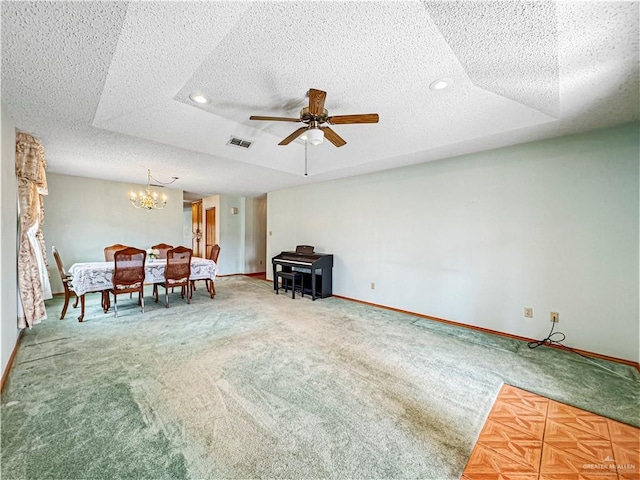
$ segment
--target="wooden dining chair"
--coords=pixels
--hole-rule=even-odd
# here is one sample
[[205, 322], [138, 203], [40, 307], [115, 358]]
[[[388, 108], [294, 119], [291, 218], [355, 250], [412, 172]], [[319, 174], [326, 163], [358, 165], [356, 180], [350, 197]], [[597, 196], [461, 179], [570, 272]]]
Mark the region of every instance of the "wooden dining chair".
[[126, 293], [138, 293], [138, 303], [141, 307], [142, 314], [144, 311], [144, 287], [145, 271], [146, 251], [132, 247], [128, 247], [115, 252], [114, 257], [115, 266], [112, 279], [113, 287], [108, 293], [114, 295], [114, 306], [115, 316], [118, 317], [117, 300], [117, 296]]
[[123, 249], [128, 248], [126, 245], [119, 244], [115, 244], [104, 248], [104, 255], [105, 261], [114, 261], [114, 256], [115, 252], [116, 252]]
[[[210, 259], [213, 260], [217, 267], [220, 250], [220, 246], [216, 243], [212, 248], [210, 255]], [[207, 289], [212, 299], [215, 295], [215, 291], [214, 280], [208, 279], [205, 280]]]
[[155, 250], [157, 249], [160, 253], [158, 257], [158, 258], [162, 259], [166, 259], [167, 257], [167, 253], [171, 248], [172, 250], [173, 246], [168, 244], [162, 243], [150, 247]]
[[190, 291], [190, 282], [192, 249], [180, 246], [167, 251], [167, 261], [165, 269], [165, 281], [163, 282], [154, 284], [154, 292], [155, 302], [158, 303], [158, 286], [165, 287], [165, 306], [169, 308], [169, 288], [181, 287], [181, 297], [184, 298], [186, 293], [187, 299], [187, 303], [190, 303], [191, 294]]
[[52, 251], [57, 267], [59, 273], [63, 284], [64, 290], [64, 305], [61, 313], [60, 320], [64, 319], [68, 306], [71, 294], [72, 292], [76, 297], [73, 307], [77, 309], [78, 301], [78, 297], [73, 290], [71, 283], [72, 277], [66, 271], [63, 263], [61, 259], [58, 251], [56, 247], [52, 245]]
[[[220, 252], [220, 246], [216, 243], [211, 249], [209, 259], [212, 260], [217, 264]], [[209, 279], [205, 279], [206, 288], [210, 295], [210, 298], [214, 298], [216, 292], [215, 291], [214, 281]], [[191, 282], [191, 287], [192, 291], [196, 289], [195, 286], [195, 280]]]
[[[114, 260], [114, 254], [118, 251], [129, 247], [122, 244], [115, 244], [104, 248], [104, 253], [105, 261], [109, 262]], [[108, 292], [104, 291], [103, 294], [102, 304], [105, 312], [110, 308], [110, 298]], [[130, 294], [130, 298], [132, 298], [132, 294]]]

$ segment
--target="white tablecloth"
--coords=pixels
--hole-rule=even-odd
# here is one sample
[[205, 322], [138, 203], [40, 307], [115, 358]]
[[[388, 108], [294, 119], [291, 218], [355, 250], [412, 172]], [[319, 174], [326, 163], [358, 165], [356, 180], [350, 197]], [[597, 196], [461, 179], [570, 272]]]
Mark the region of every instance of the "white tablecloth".
[[[94, 292], [112, 288], [112, 279], [114, 268], [114, 261], [110, 262], [95, 262], [77, 263], [73, 264], [69, 270], [70, 275], [72, 275], [72, 285], [75, 292], [79, 296], [89, 292]], [[211, 260], [198, 257], [192, 257], [191, 262], [191, 271], [190, 280], [197, 280], [207, 279], [214, 280], [217, 272], [217, 265]], [[145, 263], [145, 283], [151, 284], [154, 283], [164, 282], [164, 272], [166, 265], [166, 259], [148, 260]]]

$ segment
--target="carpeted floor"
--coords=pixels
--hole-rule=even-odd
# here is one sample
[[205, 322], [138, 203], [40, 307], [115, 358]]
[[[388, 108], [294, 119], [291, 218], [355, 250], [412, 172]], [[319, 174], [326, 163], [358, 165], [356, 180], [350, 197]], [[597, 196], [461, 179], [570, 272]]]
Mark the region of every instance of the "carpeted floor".
[[209, 300], [203, 286], [196, 291], [191, 305], [172, 295], [170, 309], [153, 302], [149, 294], [144, 315], [129, 299], [119, 300], [119, 318], [101, 312], [99, 295], [88, 296], [85, 323], [76, 322], [77, 310], [70, 309], [64, 322], [58, 320], [61, 298], [48, 302], [49, 320], [25, 333], [1, 401], [1, 479], [196, 478], [412, 478], [459, 479], [501, 384], [506, 383], [639, 427], [640, 377], [634, 368], [547, 348], [529, 349], [524, 343], [335, 298], [318, 300], [274, 294], [270, 283], [241, 276], [218, 278], [216, 300]]

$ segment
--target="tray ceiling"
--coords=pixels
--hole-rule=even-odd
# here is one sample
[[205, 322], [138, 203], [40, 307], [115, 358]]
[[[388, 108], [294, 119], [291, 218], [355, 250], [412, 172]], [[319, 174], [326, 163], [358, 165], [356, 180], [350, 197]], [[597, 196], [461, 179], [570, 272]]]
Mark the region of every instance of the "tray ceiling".
[[[337, 2], [2, 2], [2, 101], [18, 128], [42, 138], [51, 172], [143, 184], [148, 167], [158, 177], [181, 177], [175, 185], [194, 198], [215, 194], [254, 195], [311, 182], [328, 180], [610, 126], [638, 119], [638, 2], [565, 2], [541, 1]], [[276, 144], [301, 125], [293, 123], [249, 121], [249, 115], [298, 116], [310, 87], [326, 91], [329, 115], [379, 113], [379, 124], [333, 126], [348, 144], [338, 149], [328, 142], [307, 148], [309, 176], [304, 177], [305, 149], [302, 139], [282, 147]], [[232, 136], [253, 142], [249, 150], [227, 145]], [[431, 83], [446, 77], [452, 85], [441, 91], [429, 89]], [[200, 106], [188, 97], [196, 91], [205, 94], [211, 102]]]

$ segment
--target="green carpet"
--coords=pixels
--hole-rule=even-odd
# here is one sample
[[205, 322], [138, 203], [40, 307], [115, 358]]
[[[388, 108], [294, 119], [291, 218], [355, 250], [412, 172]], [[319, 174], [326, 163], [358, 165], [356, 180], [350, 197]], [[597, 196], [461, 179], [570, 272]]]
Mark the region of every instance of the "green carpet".
[[85, 323], [77, 323], [78, 310], [70, 307], [65, 321], [58, 320], [62, 299], [58, 297], [47, 304], [49, 319], [25, 333], [1, 399], [1, 479], [228, 478], [402, 478], [459, 479], [494, 399], [503, 382], [640, 427], [640, 378], [636, 369], [544, 347], [530, 351], [524, 343], [336, 298], [316, 300], [274, 294], [270, 283], [239, 276], [216, 279], [216, 300], [209, 299], [203, 285], [196, 290], [191, 306], [173, 294], [169, 310], [148, 297], [144, 315], [125, 295], [119, 299], [119, 318], [101, 312], [99, 295], [88, 295]]

